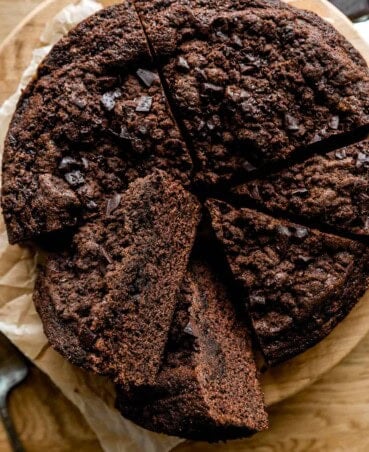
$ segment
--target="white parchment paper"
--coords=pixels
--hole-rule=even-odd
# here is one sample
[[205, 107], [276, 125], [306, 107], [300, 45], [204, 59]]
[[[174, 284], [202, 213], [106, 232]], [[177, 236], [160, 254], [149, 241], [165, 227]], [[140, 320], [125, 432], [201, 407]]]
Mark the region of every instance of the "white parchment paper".
[[[0, 218], [0, 330], [9, 337], [16, 346], [59, 387], [66, 397], [77, 406], [97, 436], [103, 449], [110, 452], [165, 452], [170, 450], [182, 440], [149, 432], [124, 419], [114, 407], [114, 386], [108, 379], [90, 374], [71, 365], [50, 347], [44, 335], [41, 322], [32, 303], [32, 294], [36, 272], [37, 254], [28, 249], [9, 245], [2, 216]], [[78, 3], [69, 5], [57, 14], [46, 26], [41, 38], [45, 46], [34, 50], [31, 63], [24, 72], [17, 90], [0, 108], [0, 154], [2, 157], [4, 137], [22, 89], [32, 78], [38, 65], [50, 50], [52, 45], [79, 22], [103, 7], [93, 0], [82, 0]]]

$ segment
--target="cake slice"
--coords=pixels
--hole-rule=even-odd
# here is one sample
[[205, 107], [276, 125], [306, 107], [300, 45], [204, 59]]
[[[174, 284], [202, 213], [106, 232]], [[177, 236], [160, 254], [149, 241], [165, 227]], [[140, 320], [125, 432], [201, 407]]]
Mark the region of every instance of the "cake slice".
[[200, 184], [216, 184], [242, 178], [257, 168], [276, 161], [288, 160], [292, 154], [303, 154], [306, 147], [320, 143], [344, 133], [357, 132], [362, 126], [369, 127], [369, 72], [363, 60], [352, 47], [336, 30], [313, 13], [302, 11], [278, 1], [242, 1], [236, 2], [213, 0], [164, 1], [160, 0], [136, 0], [136, 5], [155, 53], [156, 59], [166, 83], [166, 92], [179, 123], [186, 134], [196, 160], [197, 180]]
[[322, 155], [315, 155], [300, 163], [291, 164], [288, 168], [245, 182], [231, 190], [243, 200], [250, 200], [263, 207], [273, 212], [285, 212], [302, 218], [311, 224], [328, 225], [351, 234], [369, 235], [369, 140]]
[[201, 261], [193, 261], [178, 296], [177, 306], [166, 351], [166, 357], [155, 385], [139, 388], [135, 391], [128, 393], [120, 388], [118, 392], [117, 405], [123, 415], [144, 427], [155, 431], [191, 439], [213, 441], [242, 437], [267, 428], [268, 423], [250, 342], [244, 324], [238, 319], [226, 289], [207, 264]]
[[221, 201], [211, 200], [207, 204], [215, 233], [223, 247], [231, 270], [244, 293], [244, 302], [262, 350], [269, 364], [276, 364], [302, 352], [324, 338], [349, 312], [365, 291], [368, 285], [369, 261], [368, 248], [362, 243], [328, 234], [244, 208], [236, 209]]
[[70, 252], [50, 256], [37, 279], [34, 300], [38, 312], [42, 320], [46, 336], [53, 347], [74, 364], [113, 377], [116, 382], [129, 386], [153, 383], [160, 365], [176, 303], [176, 293], [183, 279], [200, 215], [199, 205], [192, 195], [162, 172], [156, 171], [151, 175], [136, 181], [121, 195], [116, 194], [111, 200], [105, 217], [83, 226], [74, 237]]
[[[100, 11], [81, 23], [55, 45], [38, 70], [37, 76], [23, 92], [10, 125], [5, 144], [2, 177], [2, 206], [10, 244], [34, 238], [41, 234], [67, 228], [100, 215], [104, 211], [106, 202], [116, 192], [123, 192], [131, 181], [151, 173], [154, 168], [163, 169], [187, 186], [192, 165], [188, 151], [169, 109], [157, 72], [153, 66], [146, 39], [137, 14], [128, 1]], [[57, 209], [51, 206], [62, 206]]]

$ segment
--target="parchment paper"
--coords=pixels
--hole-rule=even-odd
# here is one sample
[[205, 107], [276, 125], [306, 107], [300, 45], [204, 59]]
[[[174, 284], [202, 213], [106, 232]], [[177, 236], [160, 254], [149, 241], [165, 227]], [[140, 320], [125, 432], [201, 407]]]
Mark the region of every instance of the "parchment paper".
[[[90, 426], [95, 432], [104, 450], [111, 452], [165, 452], [170, 450], [182, 440], [149, 432], [124, 419], [114, 407], [114, 385], [105, 378], [90, 374], [71, 365], [57, 353], [51, 349], [43, 332], [42, 325], [32, 303], [32, 292], [34, 284], [37, 260], [37, 253], [29, 249], [9, 245], [2, 216], [0, 214], [0, 330], [38, 367], [47, 374], [64, 395], [77, 406]], [[77, 4], [67, 6], [48, 23], [41, 37], [45, 46], [34, 51], [32, 61], [24, 73], [16, 93], [4, 103], [0, 109], [0, 155], [2, 156], [4, 139], [9, 123], [22, 89], [32, 77], [38, 65], [56, 41], [76, 24], [102, 7], [99, 3], [92, 0], [82, 0]]]
[[[9, 246], [2, 217], [0, 214], [0, 330], [26, 355], [59, 387], [66, 397], [78, 407], [97, 436], [104, 450], [111, 452], [119, 451], [130, 452], [167, 452], [181, 441], [180, 439], [151, 433], [122, 418], [114, 408], [114, 387], [107, 379], [90, 374], [73, 366], [49, 347], [47, 340], [43, 333], [41, 322], [33, 306], [32, 297], [37, 259], [37, 255], [34, 251], [16, 246]], [[54, 17], [47, 25], [41, 37], [45, 46], [34, 51], [32, 61], [23, 74], [18, 90], [0, 107], [0, 161], [2, 157], [4, 138], [18, 98], [22, 89], [32, 77], [39, 63], [49, 51], [53, 43], [80, 21], [102, 7], [93, 0], [82, 0], [76, 5], [70, 4]], [[369, 23], [358, 25], [359, 31], [364, 38], [369, 40]], [[302, 8], [304, 2], [297, 0], [284, 0]], [[325, 0], [319, 0], [324, 4]]]

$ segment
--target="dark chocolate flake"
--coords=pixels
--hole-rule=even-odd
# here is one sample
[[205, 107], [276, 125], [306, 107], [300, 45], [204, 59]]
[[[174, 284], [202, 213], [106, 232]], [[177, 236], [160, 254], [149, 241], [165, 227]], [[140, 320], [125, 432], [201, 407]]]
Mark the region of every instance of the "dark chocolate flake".
[[72, 97], [71, 102], [80, 109], [84, 109], [86, 107], [87, 103], [85, 99], [77, 97]]
[[76, 170], [65, 174], [64, 177], [68, 184], [72, 186], [72, 187], [76, 187], [84, 184], [84, 177], [80, 170]]
[[335, 116], [332, 116], [329, 122], [329, 127], [334, 130], [337, 130], [339, 126], [340, 119], [338, 115], [333, 115]]
[[121, 126], [121, 129], [119, 134], [119, 138], [130, 141], [131, 140], [131, 136], [128, 131], [126, 127], [125, 126]]
[[292, 235], [291, 232], [288, 227], [281, 225], [280, 224], [277, 228], [277, 232], [281, 235], [288, 237], [290, 237]]
[[223, 91], [223, 87], [221, 86], [210, 83], [204, 83], [203, 86], [205, 91], [208, 92], [219, 93]]
[[72, 169], [80, 166], [80, 162], [75, 159], [75, 158], [68, 156], [64, 157], [63, 157], [59, 164], [58, 168], [61, 170], [65, 170], [68, 171]]
[[247, 172], [248, 172], [248, 173], [256, 170], [256, 168], [253, 164], [246, 160], [244, 160], [242, 164], [242, 168]]
[[366, 167], [369, 163], [369, 156], [366, 154], [362, 152], [359, 152], [357, 156], [356, 165], [357, 168], [359, 168], [365, 165]]
[[232, 35], [232, 40], [237, 46], [241, 48], [243, 47], [243, 43], [239, 36], [235, 34]]
[[95, 201], [91, 200], [90, 200], [86, 203], [86, 207], [90, 210], [94, 210], [98, 207]]
[[121, 97], [122, 93], [120, 89], [118, 88], [113, 91], [105, 92], [101, 98], [101, 103], [106, 110], [109, 111], [113, 110], [115, 106], [115, 102], [117, 98]]
[[249, 303], [251, 307], [259, 306], [263, 306], [266, 304], [266, 300], [264, 296], [258, 295], [259, 294], [250, 293], [249, 296]]
[[89, 164], [87, 159], [84, 157], [81, 158], [84, 169], [88, 170], [87, 169], [89, 168]]
[[289, 131], [297, 131], [301, 128], [300, 127], [298, 120], [293, 116], [289, 114], [285, 114], [284, 120], [285, 126]]
[[307, 264], [313, 261], [313, 257], [312, 257], [308, 255], [298, 255], [297, 258], [297, 263], [302, 264]]
[[152, 104], [152, 97], [148, 96], [141, 96], [138, 100], [138, 102], [136, 108], [136, 112], [141, 112], [145, 113], [150, 112]]
[[294, 236], [300, 239], [307, 237], [309, 233], [307, 228], [302, 226], [296, 226], [295, 229]]
[[119, 193], [115, 193], [113, 197], [108, 200], [106, 208], [106, 215], [109, 216], [115, 210], [116, 210], [120, 203], [121, 199], [121, 195]]
[[221, 31], [218, 31], [214, 34], [218, 37], [223, 41], [227, 41], [229, 38], [226, 34]]
[[342, 150], [337, 150], [335, 153], [335, 157], [340, 160], [345, 159], [347, 155], [345, 149], [340, 149]]
[[180, 56], [179, 57], [177, 63], [177, 67], [185, 71], [187, 71], [191, 68], [190, 67], [187, 61], [184, 57]]
[[154, 72], [145, 69], [141, 69], [141, 68], [137, 70], [136, 73], [140, 80], [144, 83], [146, 87], [150, 87], [152, 84], [158, 77]]
[[184, 329], [184, 333], [191, 336], [195, 337], [195, 334], [194, 333], [191, 325], [190, 322], [188, 322]]
[[292, 193], [293, 196], [300, 196], [302, 197], [307, 195], [308, 194], [308, 190], [305, 188], [299, 188], [292, 191]]

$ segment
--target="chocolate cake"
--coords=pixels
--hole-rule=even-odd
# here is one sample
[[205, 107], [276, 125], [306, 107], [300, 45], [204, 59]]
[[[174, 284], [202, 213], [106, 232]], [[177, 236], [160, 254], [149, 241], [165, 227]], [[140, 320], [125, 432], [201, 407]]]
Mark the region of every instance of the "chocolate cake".
[[184, 276], [199, 217], [199, 207], [197, 201], [177, 183], [162, 172], [156, 171], [151, 175], [133, 182], [124, 194], [117, 194], [108, 202], [106, 215], [97, 221], [84, 225], [74, 237], [71, 250], [63, 254], [50, 256], [37, 281], [34, 299], [37, 309], [44, 323], [45, 332], [51, 344], [61, 353], [77, 365], [114, 377], [115, 381], [128, 386], [153, 382], [159, 367], [176, 303], [175, 296]]
[[252, 349], [260, 348], [269, 366], [292, 357], [321, 340], [346, 316], [368, 286], [369, 184], [369, 71], [364, 59], [333, 27], [312, 13], [299, 10], [275, 0], [136, 0], [106, 8], [81, 23], [55, 45], [20, 98], [5, 141], [1, 202], [9, 239], [12, 244], [29, 241], [48, 250], [49, 256], [41, 267], [33, 299], [51, 345], [74, 364], [112, 379], [118, 386], [117, 406], [126, 417], [149, 429], [186, 438], [216, 441], [242, 437], [268, 427]]
[[162, 168], [187, 185], [192, 164], [188, 152], [169, 110], [157, 73], [153, 67], [146, 40], [138, 18], [132, 6], [125, 3], [103, 10], [81, 24], [55, 46], [39, 69], [37, 78], [24, 91], [8, 131], [4, 150], [3, 173], [2, 206], [10, 242], [14, 243], [32, 238], [42, 233], [58, 230], [77, 224], [80, 220], [97, 217], [103, 213], [106, 201], [116, 192], [122, 192], [131, 181], [148, 174], [155, 168]]
[[349, 46], [340, 45], [342, 39], [335, 30], [314, 15], [281, 5], [281, 2], [254, 2], [241, 2], [235, 7], [229, 2], [222, 7], [220, 1], [136, 0], [136, 4], [165, 81], [167, 93], [196, 159], [198, 181], [212, 184], [231, 180], [240, 177], [269, 162], [286, 159], [295, 152], [301, 153], [306, 147], [326, 140], [344, 132], [352, 132], [363, 126], [368, 127], [369, 101], [367, 95], [369, 84], [368, 70], [358, 58], [353, 59]]
[[365, 141], [360, 143], [349, 146], [321, 155], [317, 154], [303, 161], [271, 174], [245, 182], [231, 190], [244, 202], [250, 200], [274, 213], [282, 212], [291, 216], [298, 216], [310, 224], [324, 224], [351, 234], [369, 235], [369, 142]]
[[267, 418], [263, 405], [263, 399], [251, 348], [245, 325], [238, 319], [226, 288], [214, 271], [201, 261], [194, 261], [191, 265], [178, 295], [177, 307], [170, 334], [163, 366], [154, 386], [141, 388], [139, 394], [118, 390], [118, 405], [124, 416], [151, 430], [199, 440], [221, 440], [242, 437], [267, 427]]
[[363, 294], [368, 284], [369, 268], [369, 251], [366, 246], [358, 242], [328, 234], [287, 221], [277, 219], [247, 208], [236, 209], [221, 201], [209, 200], [207, 204], [216, 235], [223, 246], [233, 275], [244, 291], [246, 309], [251, 318], [255, 333], [268, 363], [275, 364], [290, 358], [312, 346], [326, 336], [348, 313]]

